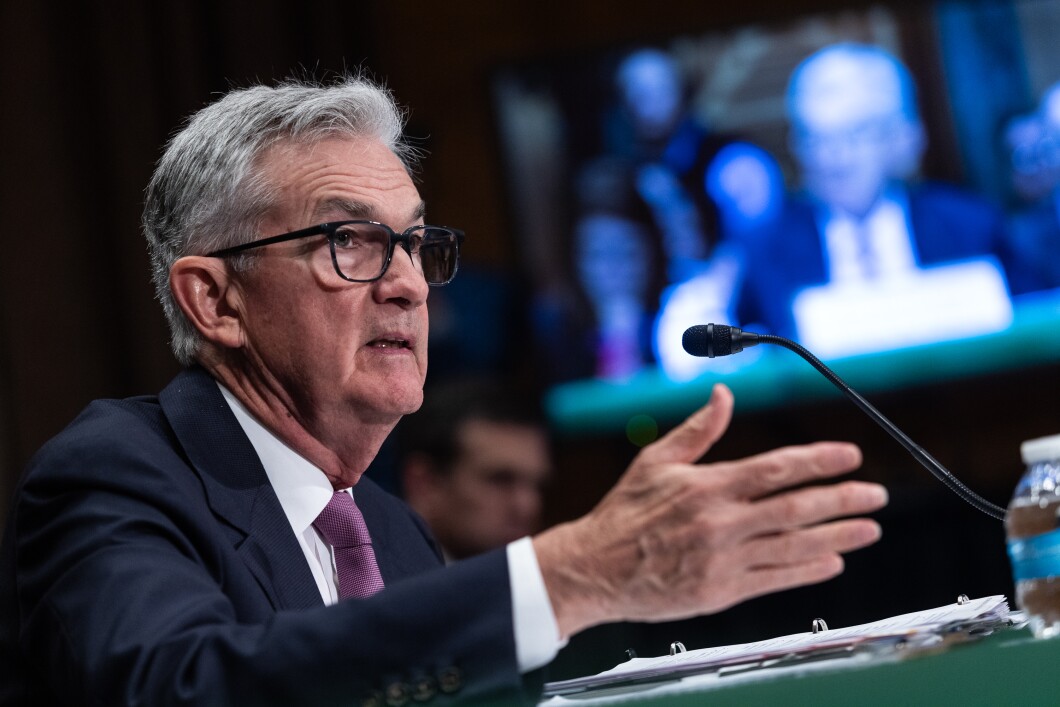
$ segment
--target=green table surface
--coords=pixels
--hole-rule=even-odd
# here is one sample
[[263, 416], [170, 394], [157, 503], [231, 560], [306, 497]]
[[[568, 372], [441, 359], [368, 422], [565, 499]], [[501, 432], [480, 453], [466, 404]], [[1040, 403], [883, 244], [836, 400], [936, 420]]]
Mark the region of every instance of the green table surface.
[[[917, 653], [901, 659], [884, 659], [861, 662], [839, 660], [809, 672], [772, 673], [767, 670], [726, 686], [724, 677], [699, 689], [663, 692], [665, 685], [639, 692], [614, 693], [605, 700], [610, 704], [685, 706], [768, 705], [801, 706], [858, 705], [1060, 705], [1060, 639], [1035, 640], [1027, 629], [1005, 629], [985, 638], [950, 646], [942, 650]], [[564, 706], [580, 703], [602, 704], [601, 693], [594, 699], [572, 697], [562, 701]]]

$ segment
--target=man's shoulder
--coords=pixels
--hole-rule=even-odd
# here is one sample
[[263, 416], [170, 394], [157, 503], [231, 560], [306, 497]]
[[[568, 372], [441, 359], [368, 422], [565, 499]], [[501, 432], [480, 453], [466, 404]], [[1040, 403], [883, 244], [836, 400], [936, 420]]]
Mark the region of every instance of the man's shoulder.
[[111, 443], [137, 443], [147, 436], [165, 436], [168, 428], [157, 396], [146, 395], [120, 399], [98, 399], [91, 402], [60, 432], [42, 447], [41, 452], [47, 453], [70, 446], [77, 447], [87, 446], [101, 447]]
[[1001, 218], [1001, 208], [987, 198], [960, 186], [939, 181], [924, 181], [910, 188], [908, 194], [911, 206], [939, 210], [971, 220], [985, 214]]
[[987, 198], [957, 186], [942, 183], [930, 182], [919, 186], [909, 194], [911, 220], [922, 264], [929, 264], [998, 252], [1005, 235], [1005, 223], [1003, 211]]
[[26, 475], [48, 473], [84, 473], [100, 465], [114, 466], [117, 461], [136, 459], [160, 459], [166, 454], [172, 454], [177, 445], [175, 436], [165, 417], [157, 396], [140, 396], [123, 399], [101, 399], [93, 401], [64, 429], [45, 443], [29, 462]]
[[160, 393], [140, 395], [124, 398], [103, 398], [92, 401], [58, 434], [45, 444], [41, 451], [72, 445], [88, 444], [94, 447], [105, 446], [108, 442], [142, 444], [146, 438], [173, 439], [173, 432], [170, 417], [181, 412], [181, 405], [202, 406], [203, 401], [212, 398], [222, 402], [222, 398], [212, 377], [200, 368], [194, 367], [180, 372]]
[[[221, 401], [221, 396], [211, 378], [204, 371], [191, 369], [181, 372], [160, 394], [142, 395], [120, 399], [98, 399], [88, 404], [74, 420], [42, 446], [27, 465], [25, 478], [44, 476], [56, 480], [75, 482], [90, 477], [109, 477], [116, 482], [124, 469], [137, 470], [132, 475], [145, 475], [148, 468], [159, 470], [187, 466], [179, 433], [175, 429], [173, 416], [188, 415], [180, 406], [196, 407], [211, 394]], [[196, 415], [200, 418], [211, 416], [201, 408]]]

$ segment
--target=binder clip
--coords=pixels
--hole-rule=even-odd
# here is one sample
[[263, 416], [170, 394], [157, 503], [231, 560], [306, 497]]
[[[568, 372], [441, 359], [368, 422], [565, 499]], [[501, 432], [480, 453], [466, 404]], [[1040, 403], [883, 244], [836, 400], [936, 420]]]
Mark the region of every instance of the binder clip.
[[963, 605], [969, 602], [969, 597], [965, 594], [960, 594], [957, 599], [957, 605]]
[[687, 652], [686, 648], [681, 641], [675, 641], [670, 644], [670, 649], [669, 653], [671, 657], [679, 653], [683, 653]]
[[826, 631], [828, 630], [828, 626], [824, 620], [820, 618], [815, 618], [812, 623], [812, 633], [815, 634]]

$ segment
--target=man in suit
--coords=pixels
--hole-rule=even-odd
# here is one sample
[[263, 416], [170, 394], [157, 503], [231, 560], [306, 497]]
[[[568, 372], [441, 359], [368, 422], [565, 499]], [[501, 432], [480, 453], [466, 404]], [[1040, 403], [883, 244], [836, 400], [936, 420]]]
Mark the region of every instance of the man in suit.
[[802, 61], [790, 77], [787, 99], [791, 150], [799, 167], [804, 193], [789, 201], [771, 238], [756, 242], [738, 318], [745, 323], [757, 322], [784, 336], [799, 337], [801, 329], [792, 313], [793, 300], [803, 289], [827, 284], [863, 286], [871, 290], [897, 278], [916, 276], [923, 268], [991, 255], [1004, 265], [1008, 260], [1003, 214], [995, 205], [958, 187], [941, 183], [914, 181], [926, 143], [917, 105], [915, 86], [907, 69], [892, 55], [876, 46], [843, 43], [825, 47]]
[[426, 521], [448, 561], [468, 558], [505, 545], [540, 530], [544, 490], [553, 472], [548, 432], [540, 409], [526, 393], [492, 379], [462, 377], [428, 388], [422, 408], [399, 423], [396, 434], [401, 458], [398, 464], [402, 495], [412, 509]]
[[301, 705], [483, 702], [527, 703], [540, 697], [540, 671], [567, 638], [596, 623], [625, 620], [663, 620], [717, 611], [751, 596], [827, 579], [842, 571], [842, 553], [874, 542], [880, 528], [862, 515], [886, 503], [882, 487], [856, 481], [805, 488], [804, 481], [832, 478], [859, 465], [858, 448], [834, 442], [774, 451], [750, 459], [707, 466], [694, 464], [728, 427], [732, 393], [719, 386], [708, 405], [639, 455], [622, 479], [592, 513], [444, 569], [427, 530], [402, 504], [361, 476], [398, 419], [420, 406], [426, 366], [428, 284], [445, 284], [455, 273], [461, 233], [424, 224], [424, 205], [410, 176], [411, 151], [402, 143], [400, 113], [386, 91], [352, 76], [327, 86], [301, 82], [233, 91], [198, 112], [170, 142], [148, 187], [144, 220], [158, 292], [171, 327], [174, 353], [186, 367], [159, 395], [95, 402], [34, 457], [16, 493], [0, 560], [0, 704]]
[[1009, 278], [1015, 294], [1060, 288], [1060, 81], [1048, 87], [1041, 96], [1037, 110], [1028, 115], [1017, 116], [1009, 124], [1006, 137], [1011, 160], [1013, 185], [1023, 204], [1009, 216], [1009, 227], [1014, 251], [1020, 265]]

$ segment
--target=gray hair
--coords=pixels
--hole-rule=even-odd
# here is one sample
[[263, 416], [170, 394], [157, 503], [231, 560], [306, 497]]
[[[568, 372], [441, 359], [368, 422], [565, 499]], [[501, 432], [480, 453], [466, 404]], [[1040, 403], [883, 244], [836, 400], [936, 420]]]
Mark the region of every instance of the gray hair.
[[868, 82], [868, 89], [877, 92], [888, 90], [887, 84], [879, 85], [880, 72], [889, 79], [893, 78], [902, 116], [912, 122], [919, 122], [919, 114], [915, 81], [906, 66], [893, 54], [879, 46], [849, 42], [841, 42], [821, 48], [802, 61], [792, 72], [787, 89], [786, 106], [789, 116], [796, 120], [799, 113], [797, 102], [801, 92], [806, 90], [806, 83], [812, 79], [820, 81], [821, 66], [833, 67], [837, 65], [848, 68], [849, 80], [862, 85]]
[[[184, 316], [170, 291], [170, 269], [179, 257], [204, 254], [259, 238], [258, 227], [262, 218], [276, 200], [276, 185], [269, 184], [260, 174], [259, 161], [264, 152], [279, 142], [313, 143], [331, 137], [372, 138], [387, 146], [412, 173], [419, 153], [403, 139], [404, 113], [386, 88], [360, 75], [345, 75], [328, 84], [294, 78], [274, 86], [260, 85], [234, 90], [190, 116], [185, 126], [170, 139], [148, 186], [142, 223], [151, 261], [153, 282], [170, 328], [172, 352], [183, 365], [191, 365], [203, 342], [197, 330]], [[246, 256], [232, 261], [237, 269], [249, 267]]]

